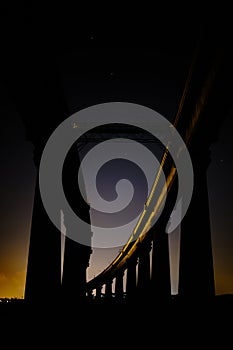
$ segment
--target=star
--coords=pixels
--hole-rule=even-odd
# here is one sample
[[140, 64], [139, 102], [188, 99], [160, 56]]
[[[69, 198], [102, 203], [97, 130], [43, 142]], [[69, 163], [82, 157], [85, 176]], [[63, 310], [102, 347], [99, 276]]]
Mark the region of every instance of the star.
[[72, 124], [73, 128], [78, 128], [77, 122], [76, 124], [75, 122]]

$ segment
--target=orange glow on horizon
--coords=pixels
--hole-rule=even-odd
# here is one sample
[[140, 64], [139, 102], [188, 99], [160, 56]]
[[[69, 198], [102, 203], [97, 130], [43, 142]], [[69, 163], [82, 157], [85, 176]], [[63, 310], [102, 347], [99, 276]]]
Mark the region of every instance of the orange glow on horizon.
[[22, 271], [15, 272], [10, 274], [0, 273], [0, 298], [12, 298], [23, 299], [24, 297], [24, 293], [26, 277], [26, 271], [24, 270]]

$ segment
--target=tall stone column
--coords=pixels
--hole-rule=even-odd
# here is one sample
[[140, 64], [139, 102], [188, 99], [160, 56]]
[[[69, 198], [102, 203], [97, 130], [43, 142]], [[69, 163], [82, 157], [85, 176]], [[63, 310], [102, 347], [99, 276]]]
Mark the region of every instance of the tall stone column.
[[126, 284], [126, 292], [127, 300], [133, 299], [135, 297], [136, 293], [137, 286], [136, 283], [136, 272], [137, 260], [136, 258], [132, 258], [128, 263], [127, 271]]
[[225, 118], [232, 105], [232, 51], [230, 51], [228, 43], [224, 40], [227, 38], [223, 36], [221, 44], [208, 40], [204, 41], [202, 53], [199, 64], [196, 65], [196, 74], [194, 74], [182, 109], [180, 121], [181, 125], [186, 119], [185, 133], [181, 132], [184, 139], [188, 142], [188, 146], [193, 165], [194, 175], [194, 186], [192, 199], [187, 212], [181, 223], [180, 269], [179, 270], [179, 294], [190, 299], [200, 297], [208, 298], [214, 296], [215, 290], [212, 249], [208, 192], [207, 181], [207, 170], [211, 160], [210, 155], [210, 147], [218, 138], [218, 133]]
[[[28, 58], [25, 52], [22, 61], [17, 62], [16, 76], [13, 73], [9, 80], [10, 91], [12, 95], [17, 110], [25, 126], [27, 140], [33, 143], [34, 149], [34, 160], [37, 171], [37, 177], [35, 183], [34, 200], [32, 213], [30, 237], [27, 268], [24, 300], [38, 303], [60, 299], [61, 277], [61, 232], [51, 221], [42, 203], [39, 186], [39, 169], [41, 156], [46, 143], [48, 139], [56, 127], [68, 116], [67, 109], [59, 74], [54, 63], [54, 57], [50, 52], [46, 53], [46, 57], [38, 51], [34, 56], [30, 51]], [[57, 214], [57, 222], [60, 222], [60, 210]]]
[[[84, 232], [80, 232], [78, 227], [74, 226], [73, 222], [69, 217], [69, 213], [64, 212], [64, 224], [66, 228], [66, 232], [64, 252], [63, 277], [62, 280], [62, 293], [64, 300], [73, 300], [74, 302], [82, 300], [86, 297], [86, 284], [87, 280], [86, 273], [89, 263], [90, 256], [92, 252], [91, 245], [91, 239], [92, 235], [90, 223], [90, 208], [83, 198], [79, 190], [78, 173], [80, 162], [77, 146], [75, 144], [69, 151], [63, 166], [63, 187], [67, 200], [75, 214], [88, 224]], [[84, 245], [79, 237], [85, 235], [85, 243]]]
[[148, 296], [150, 289], [150, 258], [151, 242], [149, 241], [144, 241], [146, 242], [142, 242], [142, 247], [140, 247], [139, 257], [138, 270], [138, 278], [137, 289], [139, 297], [145, 298], [144, 297]]
[[[61, 278], [61, 233], [50, 220], [44, 208], [41, 198], [39, 188], [38, 179], [37, 177], [34, 199], [33, 211], [31, 225], [31, 231], [26, 278], [25, 293], [24, 297], [27, 302], [39, 303], [44, 302], [50, 302], [58, 300], [60, 296]], [[58, 221], [60, 214], [58, 211]]]
[[96, 300], [100, 300], [101, 299], [102, 285], [98, 285], [96, 288]]
[[207, 176], [206, 172], [209, 164], [210, 163], [209, 152], [204, 149], [202, 150], [191, 153], [194, 171], [194, 188], [191, 202], [187, 212], [181, 223], [181, 234], [180, 257], [179, 282], [179, 295], [186, 297], [199, 297], [214, 296], [215, 292], [213, 263], [211, 234], [209, 212], [209, 203], [207, 183]]
[[121, 300], [123, 297], [124, 292], [123, 279], [124, 275], [124, 271], [119, 271], [121, 272], [118, 272], [116, 276], [115, 287], [115, 297], [119, 300]]
[[159, 228], [160, 229], [154, 237], [153, 241], [152, 262], [152, 266], [151, 289], [151, 297], [154, 302], [158, 301], [162, 299], [168, 299], [171, 295], [171, 288], [170, 273], [169, 252], [168, 235], [165, 231], [165, 227], [163, 230]]
[[109, 300], [110, 298], [111, 300], [112, 294], [112, 280], [108, 280], [105, 285], [105, 298]]
[[[171, 285], [170, 266], [169, 247], [168, 234], [166, 230], [170, 220], [170, 217], [176, 201], [177, 191], [177, 178], [175, 178], [173, 183], [169, 190], [167, 188], [167, 195], [165, 203], [161, 214], [154, 226], [151, 229], [151, 235], [153, 244], [152, 247], [152, 263], [151, 286], [151, 298], [153, 302], [158, 302], [162, 300], [166, 300], [170, 299], [171, 295]], [[171, 162], [166, 164], [165, 170], [171, 169]]]

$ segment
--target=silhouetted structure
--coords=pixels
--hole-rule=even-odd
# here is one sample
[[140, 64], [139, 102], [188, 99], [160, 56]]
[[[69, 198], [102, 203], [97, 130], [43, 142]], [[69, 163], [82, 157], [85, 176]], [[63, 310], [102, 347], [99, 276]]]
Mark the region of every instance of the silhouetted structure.
[[[92, 235], [91, 230], [89, 232], [81, 233], [83, 236], [85, 233], [86, 240], [89, 245], [84, 245], [80, 243], [80, 232], [76, 232], [77, 228], [72, 226], [72, 220], [69, 220], [69, 213], [64, 212], [64, 224], [66, 228], [66, 232], [64, 252], [64, 259], [62, 281], [62, 297], [66, 300], [79, 301], [83, 300], [86, 296], [85, 286], [87, 281], [86, 275], [86, 271], [89, 265], [89, 261], [92, 250], [91, 249], [91, 239]], [[68, 153], [63, 168], [63, 187], [67, 198], [71, 207], [79, 217], [83, 219], [85, 222], [90, 223], [90, 208], [83, 198], [78, 188], [78, 180], [77, 175], [79, 170], [80, 162], [77, 145], [75, 143]], [[71, 230], [76, 231], [70, 236], [75, 238], [73, 239], [69, 238], [69, 231]]]
[[[90, 49], [78, 32], [79, 46], [77, 44], [77, 23], [69, 20], [71, 30], [66, 37], [65, 25], [57, 34], [56, 29], [60, 29], [57, 22], [51, 24], [52, 15], [43, 12], [31, 11], [29, 6], [27, 14], [23, 16], [22, 30], [18, 32], [16, 27], [13, 49], [7, 46], [5, 57], [5, 66], [4, 79], [26, 128], [27, 138], [34, 146], [34, 159], [38, 172], [41, 155], [47, 140], [56, 127], [73, 112], [98, 103], [113, 101], [126, 101], [144, 105], [154, 109], [172, 120], [177, 108], [177, 100], [180, 100], [177, 113], [179, 123], [173, 122], [188, 145], [194, 167], [194, 192], [192, 201], [187, 214], [182, 222], [179, 291], [180, 296], [188, 297], [200, 294], [210, 297], [214, 295], [214, 279], [206, 177], [206, 171], [210, 160], [209, 149], [212, 143], [216, 141], [218, 131], [229, 107], [232, 106], [232, 53], [228, 51], [228, 41], [223, 28], [203, 26], [202, 31], [196, 21], [190, 21], [188, 41], [183, 36], [184, 27], [176, 19], [173, 28], [154, 40], [154, 32], [161, 33], [161, 23], [154, 27], [149, 49], [128, 48], [128, 42], [124, 31], [117, 30], [120, 39], [116, 41], [116, 50], [100, 43], [101, 53], [97, 50], [98, 46]], [[170, 298], [170, 279], [168, 237], [165, 233], [165, 227], [170, 215], [170, 207], [174, 197], [172, 190], [168, 198], [168, 207], [155, 227], [150, 231], [147, 238], [136, 246], [128, 259], [131, 243], [116, 264], [113, 264], [108, 270], [87, 283], [86, 274], [92, 247], [82, 245], [66, 236], [64, 258], [63, 277], [61, 285], [61, 233], [51, 222], [42, 204], [37, 177], [35, 190], [25, 292], [25, 300], [34, 302], [72, 298], [80, 300], [96, 291], [96, 300], [101, 300], [103, 287], [107, 298], [112, 298], [112, 283], [116, 280], [115, 301], [124, 297], [123, 279], [126, 275], [126, 291], [127, 299], [142, 298]], [[75, 189], [77, 167], [79, 162], [77, 149], [72, 148], [64, 169], [64, 187], [73, 208], [89, 222], [89, 206], [83, 202], [80, 206], [81, 198]], [[66, 64], [72, 68], [66, 75], [73, 74], [78, 76], [76, 90], [64, 83], [66, 78], [62, 68]], [[68, 232], [73, 229], [69, 224], [68, 214], [64, 212], [64, 223]], [[116, 67], [116, 78], [112, 71], [112, 67]], [[41, 21], [46, 29], [41, 31]], [[111, 30], [106, 36], [111, 40]], [[15, 60], [15, 51], [20, 53]], [[152, 263], [149, 262], [152, 248]], [[74, 97], [78, 91], [78, 98]], [[89, 237], [91, 243], [91, 231]], [[123, 53], [119, 54], [121, 48]]]
[[[228, 47], [226, 39], [214, 31], [210, 35], [209, 31], [203, 31], [196, 48], [193, 53], [183, 93], [181, 97], [174, 123], [187, 145], [192, 159], [194, 171], [194, 187], [193, 196], [188, 211], [181, 224], [181, 236], [179, 282], [179, 296], [190, 301], [206, 298], [210, 300], [215, 294], [215, 287], [209, 211], [209, 204], [206, 174], [210, 161], [210, 146], [218, 139], [218, 132], [226, 116], [232, 105], [232, 70], [230, 62], [232, 57], [231, 48]], [[168, 238], [164, 228], [168, 222], [174, 201], [176, 181], [168, 196], [168, 205], [153, 229], [149, 231], [147, 239], [137, 243], [134, 253], [130, 254], [130, 246], [125, 252], [123, 251], [109, 269], [95, 278], [87, 284], [87, 288], [93, 290], [97, 286], [109, 284], [121, 270], [121, 277], [127, 271], [126, 293], [129, 299], [137, 297], [141, 300], [151, 299], [155, 301], [170, 299], [171, 295]], [[171, 167], [170, 160], [165, 168], [167, 176]], [[150, 255], [151, 247], [153, 247], [152, 262], [150, 267]], [[138, 271], [136, 283], [136, 269]]]
[[[54, 129], [67, 115], [66, 106], [56, 68], [51, 56], [47, 57], [44, 51], [38, 46], [33, 48], [27, 46], [20, 49], [23, 50], [22, 57], [18, 57], [14, 64], [8, 72], [7, 79], [8, 88], [15, 103], [16, 108], [23, 120], [26, 130], [26, 137], [34, 145], [34, 161], [38, 173], [41, 154], [48, 138]], [[61, 275], [61, 236], [60, 232], [53, 224], [50, 220], [46, 212], [42, 203], [39, 188], [39, 180], [37, 175], [36, 182], [31, 227], [31, 233], [29, 250], [25, 291], [25, 299], [33, 302], [58, 299], [60, 295]], [[32, 69], [34, 64], [40, 62], [36, 69]], [[60, 212], [56, 215], [60, 216]]]
[[[197, 126], [194, 130], [194, 136], [187, 142], [193, 165], [194, 173], [194, 187], [192, 199], [186, 215], [182, 221], [181, 226], [180, 266], [179, 277], [179, 295], [190, 298], [208, 298], [215, 295], [215, 287], [211, 235], [208, 191], [207, 184], [207, 170], [211, 160], [210, 146], [218, 139], [218, 133], [226, 115], [232, 104], [232, 69], [230, 66], [231, 52], [225, 37], [218, 36], [215, 32], [216, 36], [210, 36], [205, 33], [200, 44], [199, 53], [190, 79], [190, 83], [183, 106], [181, 113], [181, 121], [186, 120], [186, 132], [184, 133], [181, 127], [181, 134], [184, 139], [188, 139], [188, 134], [192, 124], [198, 118]], [[188, 121], [187, 116], [192, 118]]]

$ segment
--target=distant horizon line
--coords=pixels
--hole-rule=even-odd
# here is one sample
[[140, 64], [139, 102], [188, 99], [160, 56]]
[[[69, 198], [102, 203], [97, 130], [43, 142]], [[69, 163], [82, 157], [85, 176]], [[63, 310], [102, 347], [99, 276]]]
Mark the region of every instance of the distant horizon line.
[[[0, 302], [8, 300], [10, 301], [15, 300], [26, 300], [25, 297], [0, 297]], [[215, 294], [214, 297], [228, 296], [232, 296], [233, 298], [233, 292], [225, 292], [227, 293]], [[187, 296], [181, 296], [181, 295], [177, 293], [178, 294], [173, 294], [169, 295], [172, 297], [176, 297], [187, 298]], [[112, 294], [113, 295], [115, 295], [114, 291]], [[102, 295], [105, 295], [105, 293], [102, 293]], [[86, 296], [87, 299], [90, 297]], [[61, 300], [63, 299], [61, 296]], [[125, 293], [124, 293], [125, 295], [127, 294]], [[197, 295], [199, 295], [198, 293]]]

